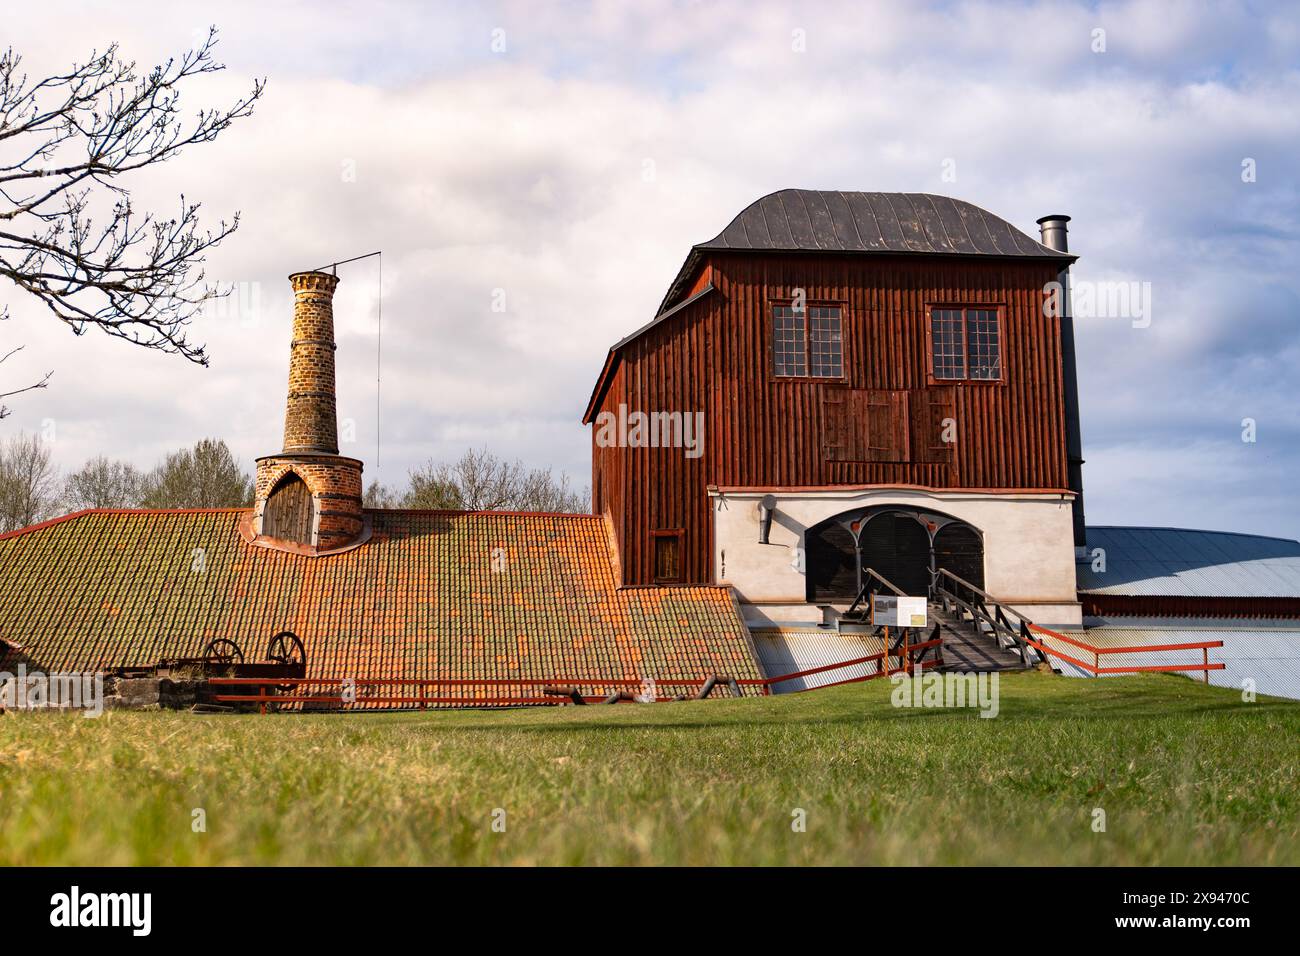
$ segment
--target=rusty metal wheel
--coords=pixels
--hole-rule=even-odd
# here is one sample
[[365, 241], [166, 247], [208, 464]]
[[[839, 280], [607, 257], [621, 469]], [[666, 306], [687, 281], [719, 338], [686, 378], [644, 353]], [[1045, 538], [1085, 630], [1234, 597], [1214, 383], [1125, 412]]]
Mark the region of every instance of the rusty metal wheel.
[[272, 637], [267, 649], [266, 658], [273, 663], [288, 665], [305, 665], [306, 661], [305, 647], [300, 639], [292, 632], [287, 630], [278, 633]]
[[222, 638], [211, 640], [201, 655], [207, 664], [220, 667], [242, 664], [244, 660], [244, 656], [240, 647], [233, 640]]

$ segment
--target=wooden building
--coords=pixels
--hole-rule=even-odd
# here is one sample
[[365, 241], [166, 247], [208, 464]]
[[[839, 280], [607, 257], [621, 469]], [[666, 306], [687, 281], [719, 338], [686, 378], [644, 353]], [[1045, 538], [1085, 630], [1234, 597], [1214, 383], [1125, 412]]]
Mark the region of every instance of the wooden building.
[[1043, 243], [970, 203], [934, 195], [783, 190], [752, 203], [712, 240], [693, 246], [653, 321], [611, 347], [584, 416], [593, 429], [593, 511], [608, 518], [617, 547], [623, 586], [711, 582], [735, 586], [751, 622], [804, 620], [855, 598], [865, 566], [876, 569], [909, 593], [925, 594], [936, 568], [946, 567], [1050, 623], [1078, 623], [1074, 546], [1084, 544], [1073, 338], [1063, 286], [1072, 257], [1065, 248], [1065, 216], [1041, 219]]

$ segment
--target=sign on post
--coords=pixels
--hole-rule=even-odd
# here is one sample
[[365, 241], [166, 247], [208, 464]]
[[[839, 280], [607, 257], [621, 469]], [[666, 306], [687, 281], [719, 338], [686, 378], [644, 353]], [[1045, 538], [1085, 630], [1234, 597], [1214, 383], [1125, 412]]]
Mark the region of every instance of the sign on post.
[[872, 609], [872, 624], [876, 626], [903, 627], [916, 627], [923, 628], [927, 626], [927, 599], [923, 597], [902, 596], [877, 594], [873, 596]]

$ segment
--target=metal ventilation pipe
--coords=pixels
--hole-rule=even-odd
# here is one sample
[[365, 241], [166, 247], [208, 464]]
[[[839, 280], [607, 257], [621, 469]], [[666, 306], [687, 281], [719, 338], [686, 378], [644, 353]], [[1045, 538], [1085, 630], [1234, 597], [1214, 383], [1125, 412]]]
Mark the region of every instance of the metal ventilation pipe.
[[768, 544], [772, 520], [777, 504], [776, 498], [770, 494], [764, 496], [759, 503], [760, 533], [759, 544]]
[[[1063, 291], [1060, 324], [1068, 473], [1068, 486], [1075, 496], [1072, 508], [1074, 543], [1077, 549], [1086, 547], [1086, 525], [1084, 507], [1082, 473], [1083, 464], [1076, 355], [1071, 303], [1069, 263], [1059, 270], [1058, 280]], [[1042, 244], [1058, 252], [1068, 254], [1067, 223], [1071, 220], [1068, 215], [1054, 214], [1038, 219]]]

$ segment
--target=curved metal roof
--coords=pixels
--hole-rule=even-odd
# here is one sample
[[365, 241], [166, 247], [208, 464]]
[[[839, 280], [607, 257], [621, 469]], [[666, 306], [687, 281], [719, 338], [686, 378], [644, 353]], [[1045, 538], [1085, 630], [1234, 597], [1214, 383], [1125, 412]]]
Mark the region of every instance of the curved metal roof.
[[968, 202], [934, 194], [824, 191], [785, 189], [760, 198], [741, 212], [715, 238], [694, 247], [698, 249], [904, 253], [1068, 258], [1021, 232], [1005, 220]]
[[1087, 529], [1087, 548], [1105, 550], [1105, 572], [1094, 571], [1090, 562], [1077, 565], [1078, 585], [1081, 591], [1121, 595], [1173, 595], [1195, 597], [1300, 597], [1300, 541], [1246, 534], [1185, 529], [1089, 525]]
[[1072, 262], [1078, 257], [1051, 249], [1012, 226], [1009, 222], [971, 203], [936, 194], [830, 191], [785, 189], [761, 197], [739, 213], [716, 237], [693, 246], [660, 305], [660, 314], [677, 303], [703, 254], [719, 251], [758, 251], [1011, 257]]

